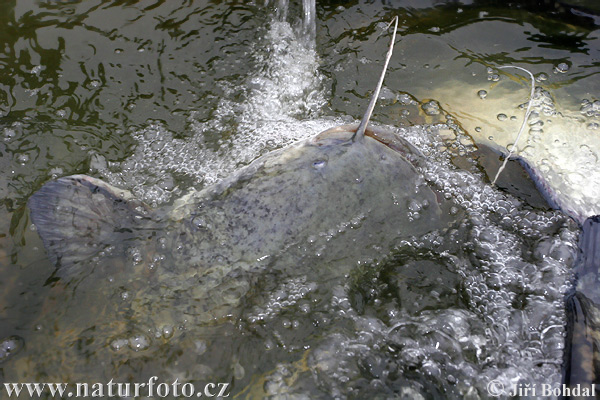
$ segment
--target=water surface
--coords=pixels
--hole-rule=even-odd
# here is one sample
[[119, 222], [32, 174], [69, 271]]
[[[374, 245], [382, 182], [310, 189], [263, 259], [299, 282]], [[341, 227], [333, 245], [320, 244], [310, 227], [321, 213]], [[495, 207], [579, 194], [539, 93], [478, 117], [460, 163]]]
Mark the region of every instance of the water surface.
[[[191, 382], [228, 381], [235, 392], [250, 396], [293, 394], [326, 398], [400, 394], [414, 398], [487, 398], [486, 383], [495, 378], [506, 384], [560, 383], [565, 318], [563, 296], [572, 286], [570, 269], [575, 253], [578, 227], [562, 213], [536, 208], [495, 189], [477, 169], [456, 170], [448, 155], [468, 154], [476, 142], [489, 141], [501, 146], [512, 144], [527, 102], [528, 80], [495, 67], [512, 63], [530, 69], [536, 77], [535, 112], [521, 146], [530, 160], [550, 175], [552, 182], [578, 209], [597, 213], [599, 139], [598, 18], [593, 3], [572, 8], [499, 7], [483, 2], [318, 2], [315, 42], [302, 24], [300, 3], [282, 6], [234, 2], [3, 2], [0, 61], [0, 196], [2, 203], [0, 222], [0, 338], [19, 337], [25, 348], [0, 364], [2, 381], [147, 381], [152, 374], [167, 382], [177, 378]], [[61, 176], [84, 172], [129, 190], [151, 206], [167, 206], [191, 187], [198, 189], [217, 182], [260, 155], [362, 115], [380, 69], [389, 38], [384, 28], [393, 15], [400, 15], [400, 36], [373, 122], [396, 129], [415, 124], [449, 123], [440, 129], [409, 129], [400, 131], [430, 159], [423, 173], [430, 185], [453, 201], [464, 217], [454, 231], [403, 242], [373, 265], [356, 265], [355, 272], [333, 283], [316, 282], [308, 273], [294, 278], [265, 276], [239, 318], [214, 327], [191, 323], [177, 304], [163, 313], [148, 311], [154, 298], [141, 295], [152, 276], [137, 265], [121, 280], [110, 270], [69, 286], [57, 278], [27, 214], [26, 201], [45, 181]]]

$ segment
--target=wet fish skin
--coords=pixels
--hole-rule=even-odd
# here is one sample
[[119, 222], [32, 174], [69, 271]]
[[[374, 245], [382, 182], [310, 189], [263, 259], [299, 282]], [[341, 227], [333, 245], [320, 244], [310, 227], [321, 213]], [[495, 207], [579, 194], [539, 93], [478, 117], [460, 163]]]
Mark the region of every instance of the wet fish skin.
[[447, 212], [453, 201], [443, 201], [443, 208], [437, 195], [427, 184], [416, 168], [424, 159], [414, 147], [394, 133], [383, 130], [369, 130], [364, 140], [354, 142], [350, 139], [356, 126], [343, 126], [323, 132], [315, 137], [267, 154], [217, 184], [190, 194], [175, 202], [172, 208], [150, 210], [126, 193], [93, 178], [83, 176], [67, 177], [49, 183], [33, 196], [29, 203], [31, 214], [51, 258], [62, 272], [58, 275], [70, 279], [98, 252], [108, 246], [128, 244], [140, 251], [142, 261], [158, 253], [164, 260], [160, 277], [173, 291], [184, 292], [192, 299], [204, 299], [198, 321], [216, 320], [231, 314], [252, 286], [256, 276], [265, 271], [291, 276], [306, 274], [323, 279], [337, 279], [350, 271], [360, 261], [367, 262], [384, 256], [395, 242], [448, 227], [456, 218]]

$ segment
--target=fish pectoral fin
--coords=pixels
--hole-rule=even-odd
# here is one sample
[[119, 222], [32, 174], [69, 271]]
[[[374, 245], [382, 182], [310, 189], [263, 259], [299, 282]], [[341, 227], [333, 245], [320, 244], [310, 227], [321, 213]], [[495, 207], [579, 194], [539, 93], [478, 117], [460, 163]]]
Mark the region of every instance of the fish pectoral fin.
[[129, 193], [113, 187], [99, 180], [83, 175], [75, 175], [57, 179], [47, 183], [28, 200], [31, 218], [36, 227], [51, 260], [58, 267], [57, 276], [65, 277], [73, 273], [78, 262], [91, 258], [109, 245], [122, 242], [131, 239], [134, 228], [138, 226], [143, 214], [139, 208], [142, 204], [133, 200]]

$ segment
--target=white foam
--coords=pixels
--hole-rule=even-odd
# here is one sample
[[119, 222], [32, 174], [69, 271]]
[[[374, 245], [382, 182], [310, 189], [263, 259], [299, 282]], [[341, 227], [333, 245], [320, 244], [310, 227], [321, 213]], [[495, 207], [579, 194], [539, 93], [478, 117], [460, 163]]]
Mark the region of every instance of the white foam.
[[[318, 118], [320, 110], [326, 102], [326, 96], [321, 83], [323, 78], [318, 70], [319, 62], [313, 41], [308, 41], [285, 20], [273, 20], [262, 42], [255, 44], [252, 52], [260, 67], [258, 72], [249, 75], [243, 88], [244, 101], [222, 98], [214, 119], [205, 123], [198, 121], [192, 112], [189, 120], [193, 135], [184, 139], [179, 139], [159, 122], [149, 122], [146, 128], [131, 133], [137, 144], [133, 155], [121, 163], [108, 166], [98, 155], [92, 166], [112, 184], [132, 190], [141, 199], [154, 205], [170, 201], [174, 193], [181, 194], [177, 182], [195, 185], [214, 183], [268, 151], [285, 146], [295, 141], [308, 138], [341, 122], [337, 120]], [[206, 135], [226, 137], [234, 124], [235, 134], [218, 142], [218, 149], [214, 150], [203, 143]]]
[[[441, 309], [410, 318], [400, 310], [388, 322], [352, 311], [345, 288], [340, 288], [334, 295], [329, 316], [346, 319], [356, 330], [349, 332], [335, 332], [315, 349], [309, 365], [329, 394], [344, 394], [349, 380], [358, 379], [364, 373], [355, 368], [359, 360], [386, 355], [386, 345], [403, 344], [402, 354], [395, 356], [401, 368], [419, 367], [436, 383], [453, 375], [463, 383], [457, 390], [466, 395], [471, 384], [485, 397], [485, 383], [497, 378], [508, 387], [516, 381], [534, 384], [560, 381], [560, 365], [565, 321], [563, 295], [568, 286], [569, 272], [560, 256], [530, 261], [518, 249], [532, 247], [526, 240], [540, 238], [545, 247], [549, 241], [556, 254], [569, 256], [575, 249], [575, 230], [566, 226], [559, 234], [551, 234], [552, 226], [560, 222], [560, 214], [528, 211], [517, 201], [486, 185], [480, 177], [451, 167], [447, 155], [436, 150], [442, 143], [434, 132], [424, 129], [402, 129], [388, 127], [403, 135], [430, 158], [424, 174], [429, 182], [465, 210], [472, 257], [456, 258], [456, 272], [460, 277], [467, 305], [465, 310]], [[255, 56], [263, 69], [249, 75], [243, 88], [243, 102], [224, 97], [213, 119], [205, 123], [190, 115], [191, 136], [180, 139], [158, 122], [150, 122], [147, 127], [132, 133], [137, 143], [133, 155], [121, 163], [111, 165], [99, 159], [94, 165], [113, 184], [130, 189], [139, 197], [150, 203], [161, 204], [180, 194], [182, 184], [199, 186], [214, 183], [266, 152], [312, 136], [345, 121], [322, 118], [319, 113], [327, 98], [318, 69], [319, 61], [313, 46], [307, 46], [287, 21], [274, 20], [263, 41], [255, 46]], [[272, 320], [277, 318], [280, 308], [275, 298], [269, 298], [266, 305], [253, 311], [248, 319]], [[280, 290], [291, 295], [313, 286], [303, 281], [283, 283]], [[222, 134], [216, 150], [206, 145], [203, 140], [209, 132], [212, 137]], [[435, 326], [446, 329], [446, 334], [426, 334]], [[523, 306], [515, 306], [521, 294], [528, 300]], [[426, 239], [419, 239], [410, 245], [421, 246]], [[340, 352], [335, 359], [329, 356], [337, 348]], [[297, 304], [286, 298], [286, 308]], [[224, 136], [231, 132], [232, 124], [236, 127], [234, 135]], [[404, 327], [412, 325], [412, 334]], [[460, 137], [455, 144], [461, 146]]]
[[[352, 304], [352, 285], [333, 287], [329, 307], [322, 313], [331, 319], [330, 323], [318, 322], [324, 339], [313, 345], [306, 361], [311, 374], [301, 375], [292, 387], [281, 382], [277, 371], [264, 377], [266, 394], [290, 393], [312, 397], [317, 395], [306, 387], [317, 387], [328, 395], [360, 398], [366, 396], [364, 381], [370, 382], [369, 394], [384, 393], [391, 388], [426, 397], [441, 392], [448, 398], [487, 397], [487, 383], [496, 378], [507, 388], [518, 382], [535, 386], [560, 383], [565, 331], [564, 294], [570, 287], [570, 266], [576, 254], [578, 229], [572, 221], [558, 212], [535, 211], [523, 206], [521, 202], [493, 188], [479, 176], [453, 167], [447, 153], [435, 151], [441, 142], [435, 129], [387, 127], [406, 138], [428, 156], [424, 176], [447, 197], [455, 200], [465, 212], [457, 234], [436, 234], [405, 241], [400, 246], [406, 254], [418, 254], [420, 249], [438, 255], [444, 265], [419, 272], [419, 264], [399, 267], [392, 276], [402, 281], [403, 270], [410, 268], [434, 280], [437, 275], [439, 283], [428, 294], [422, 289], [408, 289], [409, 294], [385, 295], [372, 291], [364, 300], [369, 311], [358, 311]], [[439, 305], [421, 310], [419, 300], [414, 306], [395, 299], [416, 295], [421, 302]], [[281, 335], [264, 341], [277, 341], [284, 347], [292, 345]], [[451, 271], [451, 283], [446, 287], [440, 271]], [[362, 284], [379, 281], [370, 276], [358, 278]], [[284, 369], [293, 370], [296, 364], [283, 364]], [[390, 282], [382, 279], [379, 284], [387, 288]], [[275, 293], [283, 290], [290, 284], [284, 283]], [[456, 146], [461, 146], [457, 137]]]

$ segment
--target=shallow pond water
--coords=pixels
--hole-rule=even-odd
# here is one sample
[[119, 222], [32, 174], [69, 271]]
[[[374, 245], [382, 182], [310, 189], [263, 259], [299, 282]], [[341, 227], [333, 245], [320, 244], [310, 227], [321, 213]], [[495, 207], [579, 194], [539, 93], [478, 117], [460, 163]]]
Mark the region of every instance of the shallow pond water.
[[[488, 383], [495, 380], [505, 386], [561, 384], [566, 315], [563, 296], [571, 289], [579, 228], [569, 217], [492, 188], [471, 153], [476, 143], [511, 144], [519, 128], [529, 90], [527, 78], [498, 66], [510, 64], [529, 68], [537, 78], [533, 114], [521, 146], [530, 162], [544, 172], [572, 210], [598, 214], [600, 109], [598, 9], [592, 2], [535, 7], [524, 1], [501, 7], [486, 1], [318, 2], [315, 26], [303, 25], [301, 4], [225, 2], [44, 2], [16, 1], [1, 3], [0, 101], [0, 337], [3, 341], [0, 375], [1, 382], [146, 382], [154, 374], [163, 382], [228, 382], [230, 393], [249, 398], [294, 396], [316, 398], [343, 397], [488, 398]], [[433, 225], [429, 234], [400, 241], [370, 262], [357, 259], [346, 273], [324, 279], [307, 268], [290, 274], [261, 272], [233, 316], [209, 322], [198, 311], [206, 292], [145, 262], [136, 262], [136, 248], [71, 281], [56, 273], [29, 218], [26, 202], [49, 179], [83, 172], [128, 190], [153, 208], [168, 207], [190, 190], [208, 187], [260, 156], [341, 123], [355, 122], [363, 113], [378, 76], [389, 39], [385, 24], [396, 14], [400, 17], [399, 39], [372, 123], [400, 133], [429, 159], [420, 172], [431, 187], [455, 208], [456, 221], [450, 230]], [[318, 242], [340, 233], [334, 226], [306, 235]], [[460, 170], [451, 162], [457, 156], [463, 157]]]

